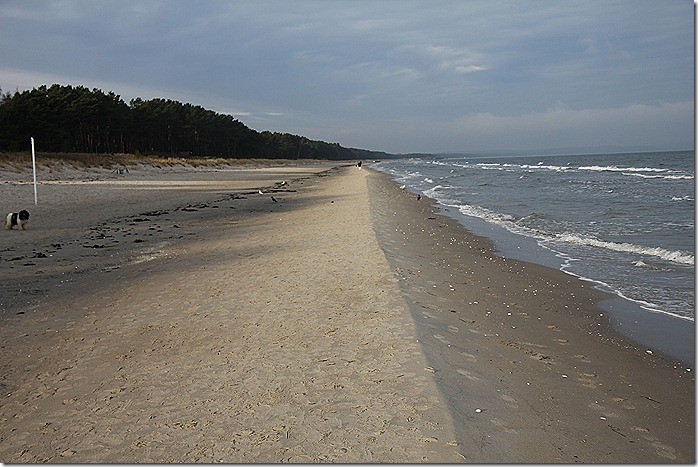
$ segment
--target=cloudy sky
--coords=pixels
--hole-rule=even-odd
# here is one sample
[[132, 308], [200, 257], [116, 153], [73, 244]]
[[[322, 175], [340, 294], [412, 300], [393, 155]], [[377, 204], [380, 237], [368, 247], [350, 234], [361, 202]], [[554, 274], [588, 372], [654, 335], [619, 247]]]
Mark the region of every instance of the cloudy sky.
[[120, 95], [126, 102], [135, 97], [172, 99], [231, 114], [253, 129], [288, 132], [347, 146], [399, 153], [531, 149], [590, 146], [649, 146], [666, 149], [693, 149], [694, 137], [694, 3], [690, 0], [587, 0], [579, 2], [543, 0], [369, 1], [365, 0], [213, 1], [173, 0], [63, 1], [0, 0], [0, 86], [5, 93], [56, 83], [96, 87]]

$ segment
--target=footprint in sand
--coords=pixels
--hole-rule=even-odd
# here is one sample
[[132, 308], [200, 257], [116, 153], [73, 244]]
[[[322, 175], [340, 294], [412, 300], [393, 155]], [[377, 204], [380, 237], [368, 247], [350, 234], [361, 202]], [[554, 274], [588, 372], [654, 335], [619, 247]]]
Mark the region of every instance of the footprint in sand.
[[596, 388], [601, 385], [596, 381], [596, 375], [594, 374], [582, 373], [577, 380], [581, 382], [583, 386], [590, 388]]
[[548, 364], [553, 364], [552, 360], [550, 356], [534, 352], [530, 357], [530, 358], [535, 360], [544, 362]]
[[631, 410], [636, 410], [636, 407], [631, 404], [627, 399], [621, 397], [617, 397], [612, 399], [613, 402], [616, 403], [620, 404], [624, 409]]
[[458, 368], [460, 369], [455, 370], [461, 375], [472, 381], [481, 381], [481, 378], [478, 377], [474, 375], [470, 372], [466, 370]]
[[468, 361], [472, 362], [476, 362], [477, 361], [477, 357], [467, 352], [463, 351], [461, 353]]
[[656, 455], [663, 458], [671, 460], [676, 460], [675, 448], [672, 447], [661, 442], [656, 438], [652, 436], [643, 436], [643, 438], [650, 442], [650, 444], [655, 451]]
[[506, 402], [507, 406], [514, 409], [518, 408], [518, 405], [516, 399], [508, 395], [504, 394], [503, 394], [499, 397]]
[[494, 418], [489, 421], [494, 425], [504, 429], [505, 432], [513, 434], [517, 434], [517, 431], [511, 428], [509, 428], [507, 424], [503, 421], [497, 418]]
[[435, 334], [434, 337], [437, 340], [443, 343], [444, 344], [449, 345], [451, 344], [449, 340], [446, 337], [439, 334]]
[[591, 402], [593, 403], [588, 404], [588, 407], [600, 412], [602, 415], [601, 419], [605, 420], [608, 418], [617, 418], [618, 416], [617, 414], [611, 411], [606, 407], [596, 402]]

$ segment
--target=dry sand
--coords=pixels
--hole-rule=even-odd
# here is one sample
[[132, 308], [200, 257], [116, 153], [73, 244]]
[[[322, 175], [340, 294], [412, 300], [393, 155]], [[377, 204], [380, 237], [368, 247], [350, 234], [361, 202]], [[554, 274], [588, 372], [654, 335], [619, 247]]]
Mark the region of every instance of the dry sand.
[[32, 214], [27, 232], [5, 231], [0, 236], [1, 403], [0, 458], [1, 462], [156, 462], [451, 462], [694, 462], [694, 374], [666, 357], [648, 354], [608, 332], [593, 303], [600, 297], [563, 273], [493, 256], [490, 243], [472, 235], [372, 171], [320, 166], [210, 170], [137, 168], [128, 174], [65, 172], [43, 175], [37, 208], [25, 174], [3, 174], [0, 195], [6, 212], [28, 206]]
[[[5, 462], [277, 462], [462, 461], [449, 416], [419, 348], [409, 312], [372, 229], [364, 171], [314, 175], [328, 168], [268, 169], [240, 181], [241, 173], [196, 173], [215, 180], [213, 192], [192, 191], [202, 187], [179, 173], [131, 183], [125, 180], [42, 186], [42, 193], [52, 190], [27, 232], [5, 232], [2, 237], [3, 277], [14, 275], [22, 292], [4, 312], [2, 332], [2, 435], [0, 459]], [[43, 217], [58, 204], [79, 196], [82, 208], [63, 221], [63, 216]], [[280, 180], [290, 180], [287, 190], [258, 195]], [[43, 285], [48, 274], [64, 278], [53, 287]], [[178, 187], [171, 198], [167, 189]], [[2, 296], [18, 292], [5, 289]]]

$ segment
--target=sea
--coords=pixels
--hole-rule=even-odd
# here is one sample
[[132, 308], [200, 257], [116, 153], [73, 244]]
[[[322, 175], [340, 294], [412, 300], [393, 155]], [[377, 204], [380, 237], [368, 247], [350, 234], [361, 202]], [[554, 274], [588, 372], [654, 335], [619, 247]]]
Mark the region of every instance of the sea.
[[695, 159], [693, 151], [612, 154], [496, 156], [463, 155], [438, 157], [434, 156], [380, 161], [371, 167], [389, 175], [407, 190], [435, 199], [446, 214], [455, 218], [473, 233], [491, 238], [503, 256], [539, 263], [594, 283], [597, 288], [634, 302], [646, 311], [666, 314], [689, 321], [695, 322]]

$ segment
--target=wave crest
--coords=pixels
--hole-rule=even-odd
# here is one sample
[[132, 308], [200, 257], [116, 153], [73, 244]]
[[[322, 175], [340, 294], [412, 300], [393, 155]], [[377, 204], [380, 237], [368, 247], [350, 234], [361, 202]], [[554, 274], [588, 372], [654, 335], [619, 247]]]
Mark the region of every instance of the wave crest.
[[598, 166], [580, 166], [578, 170], [597, 171], [624, 172], [666, 172], [669, 170], [665, 169], [648, 167], [619, 167], [614, 165], [608, 166]]
[[525, 225], [526, 221], [541, 220], [545, 217], [535, 213], [518, 219], [509, 215], [493, 211], [480, 206], [444, 203], [448, 206], [458, 208], [461, 213], [465, 215], [482, 219], [486, 221], [500, 225], [511, 232], [535, 238], [545, 241], [561, 242], [576, 245], [587, 246], [625, 253], [631, 253], [657, 257], [663, 260], [675, 263], [694, 266], [694, 254], [679, 251], [672, 251], [659, 247], [650, 247], [626, 243], [620, 243], [600, 240], [571, 233], [556, 234], [544, 233]]
[[694, 265], [694, 255], [679, 251], [672, 251], [657, 247], [648, 247], [625, 243], [608, 242], [586, 237], [581, 237], [575, 234], [565, 233], [556, 236], [555, 240], [567, 243], [602, 248], [618, 252], [633, 253], [657, 257], [664, 260], [681, 264]]

